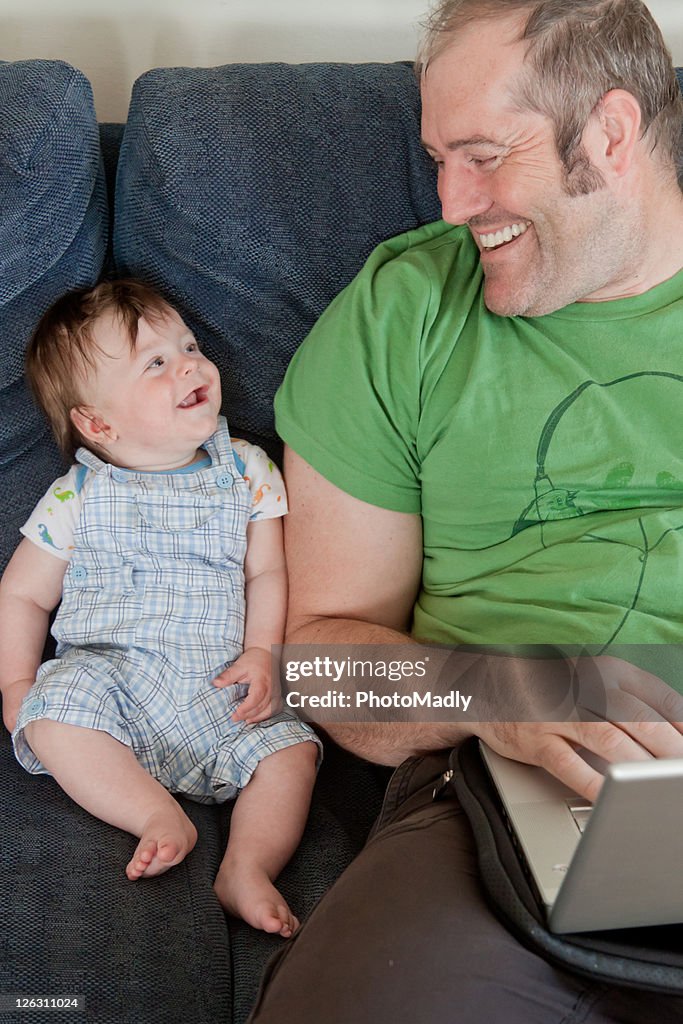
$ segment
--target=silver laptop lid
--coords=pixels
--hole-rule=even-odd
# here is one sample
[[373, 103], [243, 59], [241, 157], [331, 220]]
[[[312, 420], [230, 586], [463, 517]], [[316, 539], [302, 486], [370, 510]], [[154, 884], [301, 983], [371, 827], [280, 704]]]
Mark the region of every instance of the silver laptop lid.
[[602, 788], [549, 917], [549, 927], [555, 932], [570, 932], [676, 923], [683, 922], [683, 759], [653, 759], [647, 761], [623, 763], [608, 767]]
[[547, 912], [550, 929], [557, 932], [586, 931], [683, 921], [683, 886], [680, 881], [683, 861], [683, 759], [651, 760], [609, 766], [599, 798], [581, 835], [570, 807], [577, 794], [541, 769], [505, 759], [481, 744], [483, 756], [499, 792], [531, 876]]

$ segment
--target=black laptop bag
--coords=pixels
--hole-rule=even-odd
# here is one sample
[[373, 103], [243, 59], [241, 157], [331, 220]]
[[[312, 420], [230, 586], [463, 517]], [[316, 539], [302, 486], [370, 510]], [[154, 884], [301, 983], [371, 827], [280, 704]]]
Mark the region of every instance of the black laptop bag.
[[564, 935], [552, 934], [546, 927], [543, 911], [532, 883], [526, 872], [524, 859], [519, 856], [499, 798], [479, 751], [478, 739], [472, 737], [452, 752], [445, 784], [453, 787], [472, 827], [476, 843], [481, 880], [488, 900], [498, 916], [519, 941], [555, 965], [598, 981], [662, 993], [683, 995], [683, 924]]

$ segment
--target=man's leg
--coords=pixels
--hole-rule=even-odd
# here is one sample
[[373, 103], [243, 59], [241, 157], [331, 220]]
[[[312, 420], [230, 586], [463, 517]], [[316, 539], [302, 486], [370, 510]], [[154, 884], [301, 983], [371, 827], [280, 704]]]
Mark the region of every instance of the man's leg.
[[482, 896], [469, 824], [453, 796], [435, 802], [431, 795], [447, 759], [435, 754], [415, 765], [409, 795], [390, 822], [376, 833], [286, 947], [272, 960], [249, 1024], [385, 1024], [451, 1024], [605, 1024], [618, 1021], [639, 1024], [683, 1021], [683, 1002], [625, 990], [617, 991], [559, 971], [520, 945], [491, 913]]

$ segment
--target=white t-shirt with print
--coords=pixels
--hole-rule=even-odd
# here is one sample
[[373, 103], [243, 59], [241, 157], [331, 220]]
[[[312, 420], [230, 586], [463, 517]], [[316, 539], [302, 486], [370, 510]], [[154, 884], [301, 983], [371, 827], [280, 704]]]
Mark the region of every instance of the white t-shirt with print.
[[[74, 548], [73, 537], [94, 472], [77, 462], [61, 477], [54, 481], [44, 496], [39, 501], [26, 523], [20, 528], [20, 532], [38, 546], [65, 561], [69, 561]], [[250, 521], [283, 516], [288, 512], [284, 483], [278, 468], [261, 448], [240, 439], [231, 438], [231, 442], [237, 468], [249, 486], [252, 499]]]

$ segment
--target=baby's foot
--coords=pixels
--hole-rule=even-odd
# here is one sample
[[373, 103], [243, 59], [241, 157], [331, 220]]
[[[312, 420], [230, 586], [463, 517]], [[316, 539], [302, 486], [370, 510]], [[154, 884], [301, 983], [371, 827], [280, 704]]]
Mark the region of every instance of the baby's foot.
[[300, 923], [290, 910], [287, 904], [278, 891], [272, 884], [266, 873], [254, 865], [236, 866], [223, 864], [214, 883], [214, 890], [221, 904], [226, 911], [245, 920], [251, 926], [273, 934], [278, 934], [284, 938], [290, 938], [298, 928]]
[[152, 814], [146, 822], [137, 848], [126, 868], [127, 877], [132, 880], [159, 875], [181, 862], [194, 846], [197, 840], [197, 831], [179, 806], [174, 802]]

